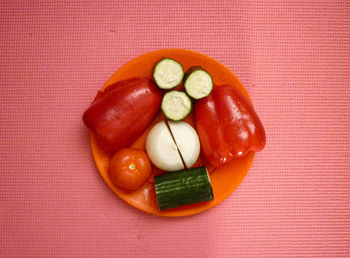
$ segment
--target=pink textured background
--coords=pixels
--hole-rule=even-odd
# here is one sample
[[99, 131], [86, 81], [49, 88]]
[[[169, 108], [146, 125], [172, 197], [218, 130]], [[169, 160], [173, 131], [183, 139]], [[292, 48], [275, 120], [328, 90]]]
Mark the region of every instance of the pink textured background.
[[[350, 1], [149, 1], [77, 1], [28, 1], [5, 1], [0, 2], [0, 250], [0, 257], [266, 257], [350, 257]], [[174, 219], [157, 217], [143, 213], [127, 205], [113, 194], [100, 177], [92, 160], [88, 143], [88, 133], [81, 120], [82, 115], [97, 91], [115, 70], [131, 59], [143, 53], [163, 48], [186, 48], [209, 55], [225, 65], [240, 78], [251, 96], [267, 132], [267, 145], [263, 152], [257, 154], [250, 172], [236, 192], [217, 207], [195, 216]]]

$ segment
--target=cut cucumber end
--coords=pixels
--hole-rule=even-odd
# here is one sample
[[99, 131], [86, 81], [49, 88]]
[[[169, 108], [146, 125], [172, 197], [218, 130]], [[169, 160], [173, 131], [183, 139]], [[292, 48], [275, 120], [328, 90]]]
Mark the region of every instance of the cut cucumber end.
[[197, 100], [208, 96], [211, 92], [213, 88], [213, 81], [211, 75], [201, 67], [191, 67], [186, 74], [184, 85], [186, 92], [192, 98]]
[[182, 82], [184, 75], [184, 71], [182, 66], [180, 63], [173, 59], [168, 58], [164, 58], [158, 62], [155, 66], [153, 73], [153, 77], [155, 81], [159, 88], [164, 89], [171, 89], [177, 86]]
[[179, 121], [187, 117], [190, 113], [192, 109], [192, 104], [191, 100], [187, 95], [186, 93], [180, 91], [172, 90], [174, 91], [167, 92], [163, 97], [161, 105], [161, 108], [165, 116], [170, 120], [175, 121]]

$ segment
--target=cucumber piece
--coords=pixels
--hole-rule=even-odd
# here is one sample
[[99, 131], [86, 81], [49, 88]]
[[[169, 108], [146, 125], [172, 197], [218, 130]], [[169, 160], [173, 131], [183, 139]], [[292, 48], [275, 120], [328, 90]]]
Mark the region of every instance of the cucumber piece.
[[185, 92], [177, 91], [178, 90], [173, 90], [171, 91], [166, 93], [163, 97], [161, 105], [161, 108], [166, 117], [170, 120], [175, 121], [179, 121], [183, 119], [188, 116], [192, 109], [192, 104], [191, 99], [187, 96]]
[[168, 58], [164, 58], [158, 62], [155, 66], [153, 73], [153, 77], [155, 81], [159, 88], [164, 89], [171, 89], [175, 87], [181, 83], [183, 79], [184, 75], [184, 71], [182, 66], [180, 63], [173, 59]]
[[194, 67], [190, 67], [186, 73], [184, 80], [184, 87], [187, 94], [194, 99], [198, 100], [207, 96], [210, 94], [213, 88], [213, 81], [211, 75], [201, 67], [197, 66], [192, 66]]
[[156, 197], [158, 205], [160, 211], [185, 205], [214, 200], [213, 190], [210, 182], [210, 178], [207, 171], [206, 167], [197, 167], [186, 170], [155, 176], [154, 175]]

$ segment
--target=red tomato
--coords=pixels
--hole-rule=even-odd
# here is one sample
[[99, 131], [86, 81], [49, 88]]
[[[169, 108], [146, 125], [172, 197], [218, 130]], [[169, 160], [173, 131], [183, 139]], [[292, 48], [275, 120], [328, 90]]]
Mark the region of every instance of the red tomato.
[[129, 190], [135, 190], [141, 187], [147, 180], [150, 176], [152, 170], [150, 161], [144, 151], [130, 148], [123, 148], [114, 154], [110, 162], [109, 167], [109, 173], [111, 180], [113, 184], [119, 187]]

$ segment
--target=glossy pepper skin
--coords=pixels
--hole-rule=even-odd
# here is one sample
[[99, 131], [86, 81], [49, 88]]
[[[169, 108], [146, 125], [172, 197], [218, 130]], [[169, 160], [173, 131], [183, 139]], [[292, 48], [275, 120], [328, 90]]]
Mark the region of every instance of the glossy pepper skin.
[[130, 146], [144, 131], [154, 119], [158, 113], [160, 109], [162, 94], [153, 81], [147, 78], [134, 78], [121, 81], [107, 87], [103, 92], [99, 91], [95, 99], [88, 109], [83, 113], [83, 121], [88, 128], [95, 132], [103, 147], [110, 152], [114, 152], [124, 147]]
[[266, 140], [265, 132], [262, 124], [252, 105], [247, 98], [240, 93], [233, 85], [215, 85], [211, 95], [196, 102], [194, 112], [195, 120], [195, 124], [200, 140], [203, 154], [206, 159], [212, 166], [217, 168], [222, 166], [229, 162], [233, 157], [241, 157], [251, 151], [259, 151], [264, 148]]

